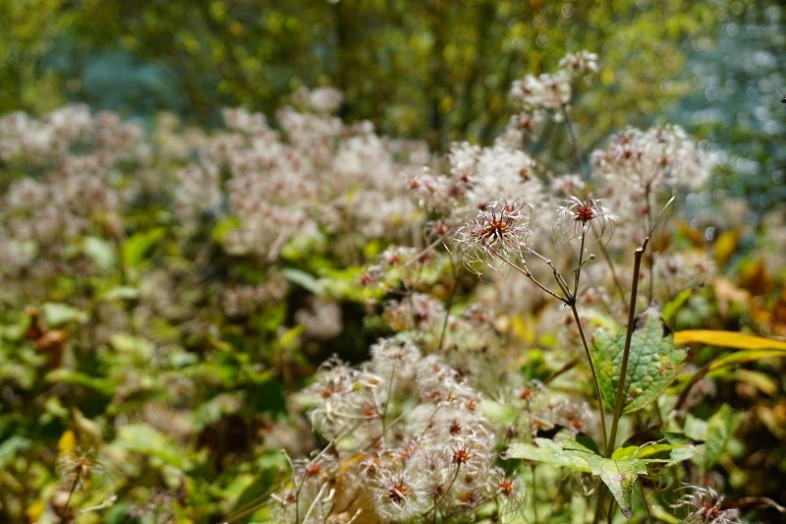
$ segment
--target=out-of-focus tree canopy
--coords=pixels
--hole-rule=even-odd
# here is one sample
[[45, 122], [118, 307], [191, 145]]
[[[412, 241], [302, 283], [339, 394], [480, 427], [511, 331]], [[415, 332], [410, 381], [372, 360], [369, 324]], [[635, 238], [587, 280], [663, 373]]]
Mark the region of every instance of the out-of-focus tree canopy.
[[454, 139], [488, 140], [507, 118], [507, 92], [512, 81], [526, 73], [539, 73], [553, 66], [567, 51], [588, 50], [599, 53], [602, 63], [599, 80], [603, 88], [588, 107], [604, 107], [601, 117], [587, 123], [586, 140], [606, 135], [609, 130], [654, 114], [693, 86], [674, 81], [686, 61], [684, 42], [714, 35], [713, 29], [727, 13], [727, 2], [683, 2], [676, 0], [619, 0], [612, 2], [497, 1], [303, 0], [284, 2], [265, 0], [162, 1], [158, 0], [1, 0], [3, 29], [0, 33], [0, 73], [5, 87], [0, 95], [0, 113], [21, 109], [40, 113], [70, 99], [138, 114], [167, 108], [200, 122], [214, 122], [221, 107], [242, 105], [269, 113], [297, 86], [333, 85], [345, 92], [344, 118], [373, 120], [383, 131], [401, 136], [428, 137], [432, 146], [443, 147]]

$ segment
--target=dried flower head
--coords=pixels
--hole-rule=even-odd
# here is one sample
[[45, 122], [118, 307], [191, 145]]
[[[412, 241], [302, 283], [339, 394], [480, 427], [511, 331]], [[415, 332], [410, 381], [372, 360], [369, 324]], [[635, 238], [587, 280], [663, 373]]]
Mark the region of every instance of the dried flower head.
[[574, 53], [570, 53], [560, 60], [559, 66], [573, 76], [581, 76], [598, 72], [598, 55], [585, 50]]
[[100, 473], [105, 469], [102, 463], [95, 458], [95, 451], [92, 449], [85, 451], [78, 448], [76, 450], [64, 455], [57, 460], [56, 469], [62, 480], [71, 487], [74, 491], [83, 487], [85, 482], [93, 472]]
[[614, 232], [616, 225], [616, 218], [608, 209], [603, 206], [601, 201], [591, 198], [582, 200], [572, 195], [558, 210], [553, 229], [553, 235], [556, 240], [569, 241], [580, 237], [590, 231], [594, 232], [598, 240], [607, 240]]
[[455, 237], [456, 243], [460, 250], [465, 262], [471, 269], [479, 269], [484, 264], [489, 266], [489, 260], [494, 257], [501, 259], [519, 259], [528, 243], [528, 236], [530, 229], [530, 222], [528, 218], [522, 211], [522, 206], [515, 202], [499, 201], [486, 206], [477, 213], [472, 222], [466, 224], [458, 228]]
[[723, 508], [723, 503], [724, 497], [713, 489], [709, 487], [695, 486], [689, 486], [689, 491], [682, 499], [672, 506], [675, 508], [687, 508], [689, 512], [684, 521], [689, 524], [731, 524], [740, 522], [739, 517], [739, 510], [732, 508]]

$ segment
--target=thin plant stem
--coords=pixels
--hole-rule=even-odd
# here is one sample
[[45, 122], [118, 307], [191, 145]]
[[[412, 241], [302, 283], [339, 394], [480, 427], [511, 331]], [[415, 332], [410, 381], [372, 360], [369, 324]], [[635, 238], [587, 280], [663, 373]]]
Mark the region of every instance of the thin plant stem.
[[566, 298], [561, 296], [540, 282], [525, 265], [521, 266], [505, 257], [497, 250], [489, 246], [489, 251], [495, 256], [515, 270], [525, 276], [544, 292], [561, 302], [566, 303]]
[[69, 508], [72, 497], [82, 477], [81, 467], [75, 470], [75, 477], [71, 486], [68, 496], [64, 505], [61, 511], [61, 519], [65, 522], [67, 522], [66, 517], [68, 508]]
[[623, 355], [617, 389], [613, 415], [611, 432], [606, 448], [609, 455], [614, 450], [619, 420], [621, 416], [623, 400], [630, 350], [635, 323], [636, 300], [638, 291], [638, 284], [642, 258], [650, 238], [648, 235], [640, 247], [636, 249], [635, 256], [630, 299], [629, 303], [628, 322], [623, 351]]
[[448, 252], [451, 269], [451, 273], [453, 281], [446, 305], [445, 306], [446, 311], [437, 348], [438, 352], [442, 350], [446, 336], [450, 315], [450, 311], [454, 301], [457, 288], [457, 269], [453, 259], [452, 253]]
[[[602, 256], [610, 270], [615, 288], [620, 297], [622, 303], [627, 310], [628, 305], [626, 296], [613, 262], [605, 244], [599, 241], [597, 244]], [[598, 237], [597, 232], [595, 237]]]
[[653, 522], [654, 520], [651, 510], [650, 505], [647, 499], [646, 493], [642, 484], [638, 482], [638, 485], [642, 498], [644, 505], [648, 518], [648, 522]]
[[322, 497], [327, 485], [325, 482], [320, 487], [318, 492], [308, 509], [304, 517], [303, 522], [307, 522], [309, 517], [319, 501]]
[[532, 486], [533, 512], [534, 524], [538, 524], [538, 513], [536, 492], [536, 468], [535, 464], [531, 464], [532, 480]]
[[590, 368], [593, 379], [595, 390], [599, 405], [602, 433], [602, 448], [606, 448], [607, 437], [608, 435], [606, 427], [604, 403], [603, 397], [600, 386], [598, 375], [594, 364], [578, 310], [576, 306], [575, 296], [567, 303], [572, 312], [577, 325], [582, 343]]
[[447, 487], [439, 498], [435, 499], [433, 506], [423, 515], [426, 516], [434, 512], [434, 517], [436, 520], [436, 513], [439, 503], [441, 503], [450, 491], [456, 480], [461, 469], [461, 464], [457, 464], [455, 472], [447, 486]]
[[578, 288], [583, 264], [583, 260], [585, 244], [587, 228], [585, 223], [582, 232], [580, 241], [579, 260], [575, 272], [573, 295], [574, 297], [578, 296]]
[[598, 479], [595, 484], [598, 485], [598, 496], [596, 501], [596, 505], [593, 520], [593, 524], [597, 524], [599, 523], [603, 513], [603, 504], [607, 490], [606, 486]]
[[384, 403], [383, 412], [381, 413], [382, 431], [382, 440], [384, 444], [387, 430], [387, 414], [388, 408], [390, 404], [391, 396], [396, 377], [396, 368], [394, 365], [391, 369], [391, 371], [388, 385], [387, 396]]

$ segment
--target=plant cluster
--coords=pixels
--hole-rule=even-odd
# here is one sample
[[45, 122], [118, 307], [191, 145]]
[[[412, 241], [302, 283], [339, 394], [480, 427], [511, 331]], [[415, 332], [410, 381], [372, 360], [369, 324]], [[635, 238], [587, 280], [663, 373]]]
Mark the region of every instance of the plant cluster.
[[[0, 517], [12, 521], [65, 522], [537, 522], [592, 521], [736, 522], [780, 513], [779, 488], [758, 480], [748, 492], [743, 483], [754, 478], [756, 454], [734, 435], [765, 431], [775, 461], [763, 467], [776, 474], [786, 471], [777, 443], [783, 443], [782, 341], [740, 332], [745, 322], [761, 334], [779, 333], [786, 324], [781, 261], [775, 248], [784, 229], [776, 214], [762, 242], [762, 262], [733, 265], [741, 236], [727, 236], [709, 250], [700, 233], [701, 218], [684, 214], [684, 205], [710, 178], [714, 161], [707, 145], [694, 142], [676, 125], [623, 129], [591, 153], [580, 148], [582, 129], [572, 115], [577, 94], [599, 71], [594, 53], [566, 55], [556, 72], [521, 78], [509, 91], [518, 111], [491, 146], [454, 143], [445, 158], [435, 158], [422, 143], [380, 136], [368, 122], [347, 124], [334, 115], [343, 98], [333, 88], [297, 92], [273, 120], [239, 108], [224, 111], [225, 129], [208, 134], [161, 115], [154, 130], [76, 105], [36, 119], [19, 112], [0, 118], [0, 243], [0, 467]], [[557, 128], [566, 147], [539, 149], [542, 131]]]

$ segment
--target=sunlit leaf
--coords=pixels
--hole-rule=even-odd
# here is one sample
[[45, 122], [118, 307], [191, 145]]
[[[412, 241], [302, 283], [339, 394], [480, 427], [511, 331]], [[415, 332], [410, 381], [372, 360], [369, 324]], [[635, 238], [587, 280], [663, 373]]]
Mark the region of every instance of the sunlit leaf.
[[674, 333], [674, 343], [678, 345], [682, 345], [694, 343], [698, 343], [715, 346], [748, 350], [771, 349], [786, 351], [786, 341], [779, 340], [753, 335], [730, 331], [702, 330], [683, 330]]
[[534, 444], [520, 443], [511, 445], [505, 454], [505, 458], [516, 458], [548, 464], [598, 476], [607, 486], [627, 518], [631, 517], [631, 492], [637, 477], [647, 473], [647, 464], [673, 462], [671, 458], [651, 458], [687, 446], [670, 444], [659, 444], [651, 446], [621, 448], [615, 451], [611, 458], [605, 458], [572, 439], [567, 439], [559, 442], [537, 437]]

